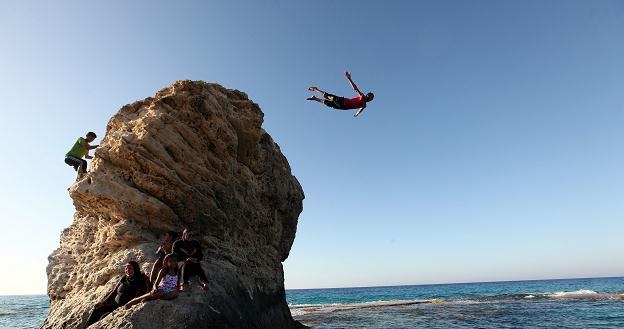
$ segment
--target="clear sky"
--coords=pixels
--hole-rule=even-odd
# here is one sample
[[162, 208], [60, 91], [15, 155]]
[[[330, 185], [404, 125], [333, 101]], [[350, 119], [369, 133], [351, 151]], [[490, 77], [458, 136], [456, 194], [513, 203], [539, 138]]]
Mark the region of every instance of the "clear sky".
[[[58, 246], [60, 231], [71, 224], [74, 209], [66, 190], [76, 175], [62, 160], [76, 138], [91, 130], [103, 137], [108, 119], [123, 105], [149, 96], [178, 79], [206, 80], [245, 91], [265, 111], [265, 128], [281, 146], [306, 194], [295, 243], [285, 264], [286, 288], [382, 285], [624, 275], [624, 128], [624, 1], [613, 1], [181, 1], [157, 3], [153, 1], [43, 1], [7, 0], [0, 2], [0, 227], [0, 248], [8, 257], [0, 275], [0, 294], [39, 293], [45, 292], [47, 256]], [[343, 96], [353, 94], [341, 73], [348, 68], [363, 91], [372, 90], [377, 96], [360, 118], [305, 101], [310, 83]]]

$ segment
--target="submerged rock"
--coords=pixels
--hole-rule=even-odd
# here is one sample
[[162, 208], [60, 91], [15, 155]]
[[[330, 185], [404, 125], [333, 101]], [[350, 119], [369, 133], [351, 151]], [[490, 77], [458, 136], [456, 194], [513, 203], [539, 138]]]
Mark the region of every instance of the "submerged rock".
[[85, 321], [91, 308], [114, 286], [123, 270], [121, 265], [130, 260], [137, 260], [148, 274], [161, 235], [168, 230], [180, 231], [188, 226], [203, 246], [204, 259], [202, 265], [210, 281], [208, 291], [201, 290], [196, 284], [173, 301], [153, 301], [127, 309], [120, 308], [92, 327], [111, 328], [297, 328], [301, 325], [292, 319], [285, 297], [282, 262], [287, 258], [294, 239], [304, 194], [279, 147], [262, 128], [263, 112], [240, 91], [226, 89], [216, 84], [194, 81], [178, 81], [153, 96], [123, 107], [109, 121], [106, 134], [95, 154], [90, 171], [69, 189], [76, 211], [73, 222], [61, 235], [60, 247], [50, 255], [48, 269], [48, 293], [52, 306], [42, 328], [77, 328]]

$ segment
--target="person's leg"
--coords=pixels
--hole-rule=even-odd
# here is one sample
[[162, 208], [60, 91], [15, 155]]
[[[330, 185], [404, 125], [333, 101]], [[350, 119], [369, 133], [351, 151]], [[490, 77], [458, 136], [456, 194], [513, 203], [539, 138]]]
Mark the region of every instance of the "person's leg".
[[162, 263], [163, 261], [160, 257], [159, 259], [154, 262], [156, 263], [154, 263], [150, 273], [150, 283], [152, 287], [153, 288], [155, 284], [155, 281], [159, 272], [162, 267]]
[[182, 265], [180, 270], [180, 274], [182, 279], [182, 282], [180, 286], [180, 290], [184, 291], [185, 287], [187, 287], [189, 282], [189, 275], [188, 266], [190, 263], [185, 261]]
[[102, 317], [116, 309], [116, 306], [104, 306], [100, 307], [94, 307], [86, 323], [83, 328], [87, 328], [87, 327], [100, 320]]
[[172, 291], [174, 292], [167, 293], [162, 295], [160, 299], [167, 300], [171, 300], [177, 298], [178, 294], [178, 291]]
[[132, 306], [142, 302], [148, 301], [160, 298], [163, 294], [161, 292], [157, 290], [156, 292], [150, 292], [148, 293], [133, 299], [124, 305], [125, 308], [128, 309], [132, 307]]
[[80, 169], [79, 173], [86, 173], [87, 171], [87, 161], [83, 159], [80, 159], [81, 163]]
[[195, 270], [199, 278], [201, 283], [202, 283], [202, 286], [206, 291], [208, 283], [208, 279], [200, 263], [197, 263], [196, 266]]
[[326, 93], [325, 94], [325, 98], [322, 102], [327, 106], [338, 110], [344, 110], [344, 105], [343, 107], [344, 102], [344, 98], [332, 94]]
[[96, 322], [97, 322], [102, 315], [101, 308], [93, 308], [85, 324], [82, 328], [85, 329], [92, 324]]
[[312, 86], [308, 88], [309, 91], [316, 92], [320, 94], [321, 96], [325, 96], [323, 95], [327, 92], [325, 92], [314, 86]]
[[199, 279], [201, 287], [204, 289], [207, 289], [207, 284], [208, 280], [202, 268], [200, 263], [189, 263], [186, 270], [188, 274], [189, 277], [195, 275], [197, 275]]
[[324, 100], [316, 97], [317, 96], [312, 96], [306, 99], [307, 100], [316, 101], [322, 103], [324, 102]]
[[66, 157], [65, 159], [65, 163], [73, 167], [75, 171], [77, 171], [81, 164], [81, 163], [78, 162], [76, 158], [70, 157]]

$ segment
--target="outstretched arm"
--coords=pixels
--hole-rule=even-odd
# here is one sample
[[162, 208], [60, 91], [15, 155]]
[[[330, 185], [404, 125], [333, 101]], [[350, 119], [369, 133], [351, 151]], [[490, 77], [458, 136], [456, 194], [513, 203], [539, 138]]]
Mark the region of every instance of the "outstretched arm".
[[361, 113], [366, 107], [363, 107], [359, 109], [358, 110], [354, 116], [354, 117], [358, 117]]
[[159, 272], [157, 277], [154, 283], [153, 282], [153, 287], [152, 291], [156, 291], [160, 282], [166, 274], [166, 272], [169, 270], [166, 268], [162, 268]]
[[86, 142], [87, 141], [83, 139], [82, 144], [83, 147], [88, 150], [94, 149], [98, 147], [100, 145], [90, 145]]
[[347, 71], [346, 70], [344, 74], [353, 90], [357, 92], [359, 96], [364, 96], [364, 95], [358, 88], [351, 78], [351, 74]]

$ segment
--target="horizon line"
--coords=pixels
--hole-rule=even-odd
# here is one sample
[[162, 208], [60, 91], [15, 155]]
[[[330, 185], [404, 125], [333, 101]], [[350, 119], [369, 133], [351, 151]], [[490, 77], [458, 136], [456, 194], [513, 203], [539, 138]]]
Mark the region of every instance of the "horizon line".
[[[285, 289], [286, 291], [293, 290], [312, 290], [335, 289], [347, 289], [370, 288], [384, 288], [393, 287], [416, 286], [425, 286], [448, 285], [473, 284], [494, 283], [526, 282], [543, 281], [581, 280], [588, 279], [611, 279], [624, 278], [624, 276], [598, 276], [596, 277], [574, 277], [552, 278], [534, 279], [512, 280], [477, 281], [467, 282], [458, 282], [436, 283], [405, 284], [378, 285], [364, 286], [355, 286], [333, 287], [300, 288], [295, 288]], [[27, 294], [0, 294], [0, 297], [6, 297], [47, 296], [47, 293], [31, 293]]]
[[405, 286], [424, 286], [447, 285], [473, 284], [494, 283], [526, 282], [541, 281], [577, 280], [592, 279], [611, 279], [624, 278], [624, 276], [597, 276], [595, 277], [566, 277], [552, 278], [532, 279], [510, 280], [477, 281], [459, 282], [433, 283], [405, 284], [376, 285], [366, 286], [354, 286], [332, 287], [304, 288], [297, 288], [285, 289], [286, 291], [291, 290], [309, 290], [332, 289], [347, 289], [370, 288], [404, 287]]

